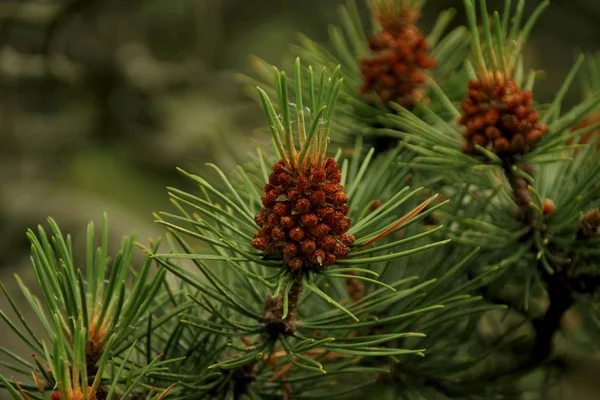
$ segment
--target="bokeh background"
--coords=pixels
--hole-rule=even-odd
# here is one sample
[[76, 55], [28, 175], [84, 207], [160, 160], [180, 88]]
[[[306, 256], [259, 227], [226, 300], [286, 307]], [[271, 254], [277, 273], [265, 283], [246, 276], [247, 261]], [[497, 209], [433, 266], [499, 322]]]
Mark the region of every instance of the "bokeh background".
[[[24, 303], [11, 276], [17, 271], [27, 282], [32, 282], [25, 231], [53, 215], [64, 230], [78, 235], [89, 220], [98, 220], [105, 210], [109, 215], [113, 239], [136, 229], [142, 238], [161, 235], [151, 212], [168, 208], [165, 186], [185, 186], [174, 167], [194, 168], [213, 161], [229, 169], [242, 160], [262, 133], [256, 129], [264, 127], [261, 109], [247, 97], [235, 74], [250, 73], [249, 58], [253, 53], [275, 64], [283, 58], [299, 31], [324, 42], [328, 25], [337, 22], [337, 8], [342, 0], [0, 0], [0, 279], [19, 303]], [[595, 52], [600, 48], [600, 0], [554, 0], [535, 29], [526, 52], [528, 65], [546, 71], [535, 90], [537, 101], [550, 100], [568, 72], [578, 51]], [[427, 32], [438, 12], [449, 7], [457, 7], [456, 25], [464, 22], [461, 0], [429, 0], [420, 25]], [[19, 349], [14, 339], [5, 334], [6, 326], [0, 324], [0, 343]], [[573, 104], [582, 96], [576, 84], [568, 95], [567, 102]], [[501, 8], [504, 1], [488, 1], [488, 8]], [[538, 1], [526, 0], [526, 9], [532, 10]], [[0, 298], [0, 308], [6, 309], [6, 299]]]

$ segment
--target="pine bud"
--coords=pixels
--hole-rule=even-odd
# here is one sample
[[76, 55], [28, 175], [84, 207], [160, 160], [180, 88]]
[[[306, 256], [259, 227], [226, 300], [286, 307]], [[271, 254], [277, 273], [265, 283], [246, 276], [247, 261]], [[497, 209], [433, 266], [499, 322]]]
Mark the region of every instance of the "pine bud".
[[543, 206], [543, 214], [547, 216], [548, 216], [554, 213], [555, 206], [553, 200], [551, 199], [544, 199], [542, 204]]

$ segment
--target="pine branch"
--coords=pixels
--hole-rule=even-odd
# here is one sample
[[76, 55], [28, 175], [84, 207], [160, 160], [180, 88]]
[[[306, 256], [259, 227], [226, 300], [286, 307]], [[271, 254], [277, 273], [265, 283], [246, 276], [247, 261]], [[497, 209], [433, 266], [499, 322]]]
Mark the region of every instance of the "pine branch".
[[[534, 173], [531, 166], [516, 165], [509, 161], [504, 163], [504, 173], [510, 186], [512, 195], [518, 208], [515, 217], [524, 227], [528, 227], [535, 229], [537, 222], [536, 218], [537, 214], [531, 205], [536, 203], [529, 189], [530, 184], [522, 174], [525, 174], [532, 178]], [[527, 239], [525, 236], [523, 240]]]
[[[563, 316], [575, 303], [575, 294], [594, 294], [600, 287], [600, 276], [578, 272], [580, 259], [575, 251], [567, 257], [572, 261], [567, 265], [551, 263], [551, 269], [541, 268], [539, 272], [546, 289], [549, 302], [548, 307], [542, 316], [532, 319], [531, 324], [534, 330], [534, 340], [527, 356], [523, 358], [515, 355], [518, 359], [514, 365], [499, 370], [493, 369], [471, 379], [468, 387], [453, 384], [448, 382], [427, 380], [426, 384], [433, 386], [442, 393], [450, 397], [471, 394], [495, 386], [500, 388], [540, 368], [559, 361], [553, 351], [553, 342], [556, 335], [561, 329]], [[528, 233], [521, 239], [527, 244], [538, 228], [538, 215], [530, 205], [536, 202], [527, 187], [529, 186], [523, 175], [519, 174], [516, 166], [508, 164], [505, 168], [506, 177], [509, 182], [518, 212], [513, 215], [520, 223], [528, 227]], [[581, 217], [575, 236], [580, 240], [585, 240], [598, 234], [597, 226], [600, 226], [600, 220], [595, 209]], [[483, 292], [487, 300], [495, 301], [493, 294], [484, 288]], [[534, 174], [529, 166], [526, 177], [532, 181]], [[531, 246], [531, 252], [537, 254], [538, 250], [535, 246]], [[548, 247], [557, 249], [551, 242]]]
[[[400, 137], [381, 129], [390, 126], [384, 115], [392, 110], [394, 103], [402, 104], [423, 119], [429, 118], [419, 105], [426, 102], [439, 115], [446, 115], [446, 110], [437, 97], [432, 96], [427, 77], [431, 77], [455, 99], [463, 95], [460, 84], [464, 74], [462, 66], [470, 47], [469, 35], [462, 25], [448, 32], [448, 26], [456, 13], [452, 8], [441, 13], [429, 35], [422, 34], [417, 25], [423, 1], [387, 0], [361, 1], [369, 11], [371, 23], [365, 23], [361, 17], [356, 0], [347, 0], [346, 4], [340, 7], [340, 26], [330, 26], [328, 43], [322, 45], [302, 35], [299, 43], [293, 47], [294, 58], [299, 55], [315, 67], [341, 65], [341, 75], [344, 79], [341, 92], [337, 123], [332, 128], [331, 142], [346, 148], [352, 146], [358, 138], [376, 149], [376, 156], [396, 146]], [[271, 68], [264, 60], [254, 58], [255, 77], [242, 77], [242, 81], [253, 86], [271, 81]], [[270, 82], [268, 93], [276, 92], [276, 87]], [[286, 66], [291, 66], [291, 59]]]
[[281, 335], [288, 336], [294, 334], [298, 323], [297, 319], [297, 309], [299, 300], [302, 293], [302, 279], [299, 273], [295, 279], [288, 284], [285, 291], [275, 298], [268, 294], [265, 304], [264, 314], [262, 320], [265, 325], [265, 332], [272, 340], [277, 338]]

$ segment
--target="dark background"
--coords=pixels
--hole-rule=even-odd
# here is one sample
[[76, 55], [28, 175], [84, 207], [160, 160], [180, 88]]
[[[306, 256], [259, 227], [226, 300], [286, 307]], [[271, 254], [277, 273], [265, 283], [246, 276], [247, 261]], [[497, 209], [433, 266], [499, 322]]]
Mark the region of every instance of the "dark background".
[[[263, 123], [262, 110], [245, 96], [234, 74], [250, 73], [249, 56], [253, 54], [277, 64], [300, 31], [322, 42], [326, 36], [328, 24], [337, 23], [338, 0], [130, 0], [20, 1], [0, 0], [0, 279], [16, 294], [12, 272], [19, 271], [27, 282], [34, 281], [29, 266], [26, 229], [44, 221], [48, 215], [56, 218], [64, 230], [78, 234], [90, 219], [98, 220], [104, 210], [108, 213], [114, 238], [136, 229], [142, 238], [161, 234], [153, 222], [152, 212], [168, 207], [165, 185], [184, 185], [174, 168], [178, 166], [193, 168], [211, 160], [229, 169], [251, 148], [251, 140]], [[600, 46], [600, 0], [554, 0], [534, 30], [526, 52], [526, 65], [546, 71], [535, 88], [535, 97], [542, 102], [551, 99], [568, 72], [578, 51], [596, 52]], [[419, 25], [427, 32], [438, 12], [451, 6], [458, 9], [455, 23], [464, 23], [462, 0], [429, 0]], [[576, 84], [567, 97], [571, 105], [582, 97]], [[503, 1], [488, 1], [489, 10], [502, 6]], [[539, 1], [526, 0], [529, 13]], [[12, 340], [0, 334], [0, 341]]]

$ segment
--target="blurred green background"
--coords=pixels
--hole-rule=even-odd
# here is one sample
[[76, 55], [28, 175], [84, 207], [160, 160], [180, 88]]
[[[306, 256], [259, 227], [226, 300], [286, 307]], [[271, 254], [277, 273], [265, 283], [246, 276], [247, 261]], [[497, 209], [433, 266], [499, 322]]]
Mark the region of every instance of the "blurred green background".
[[[108, 212], [114, 239], [135, 229], [144, 238], [161, 234], [150, 213], [169, 207], [165, 187], [186, 185], [174, 170], [176, 166], [192, 168], [214, 161], [229, 169], [252, 148], [263, 121], [261, 109], [246, 97], [235, 78], [235, 73], [250, 73], [249, 56], [253, 54], [278, 64], [299, 31], [324, 42], [328, 24], [336, 23], [339, 0], [0, 0], [0, 278], [20, 302], [12, 276], [18, 270], [27, 283], [32, 281], [25, 230], [45, 221], [48, 215], [56, 218], [64, 230], [77, 235], [91, 219], [98, 220], [104, 210]], [[600, 46], [600, 0], [554, 0], [534, 31], [526, 53], [528, 65], [546, 71], [534, 94], [539, 101], [549, 100], [561, 84], [578, 51], [595, 52]], [[461, 0], [429, 0], [420, 24], [426, 33], [438, 12], [449, 7], [457, 7], [456, 24], [464, 22]], [[568, 101], [571, 105], [581, 97], [577, 85], [569, 92]], [[488, 1], [489, 9], [502, 7], [503, 1]], [[526, 0], [529, 11], [539, 2]], [[0, 308], [6, 308], [6, 301], [0, 298]], [[13, 340], [0, 335], [0, 341]]]

